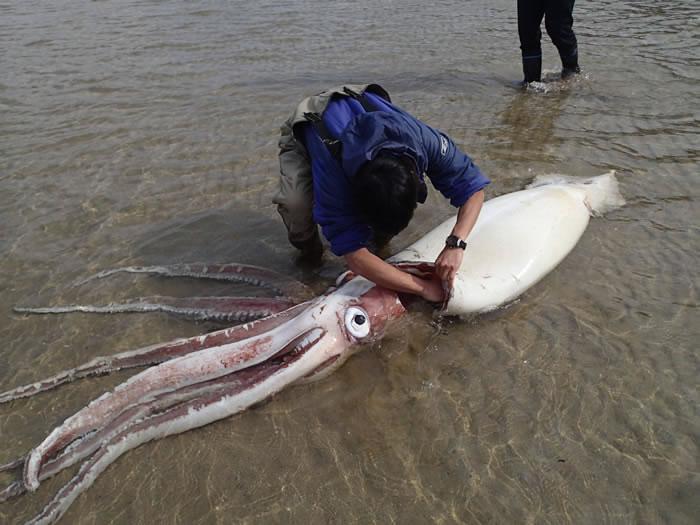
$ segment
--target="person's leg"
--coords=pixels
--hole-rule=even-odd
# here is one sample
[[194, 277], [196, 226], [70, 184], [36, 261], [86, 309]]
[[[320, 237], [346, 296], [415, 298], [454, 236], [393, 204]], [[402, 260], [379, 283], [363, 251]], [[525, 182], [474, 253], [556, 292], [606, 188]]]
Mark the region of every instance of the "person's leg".
[[287, 192], [284, 198], [276, 197], [277, 209], [287, 229], [289, 242], [296, 248], [302, 251], [303, 256], [309, 258], [320, 258], [324, 250], [317, 227], [313, 220], [312, 213], [313, 194], [297, 190], [293, 193]]
[[542, 19], [544, 15], [544, 5], [543, 0], [517, 0], [518, 26], [518, 32], [521, 46], [524, 77], [524, 81], [527, 83], [541, 80], [541, 65], [542, 61], [541, 42], [541, 32], [540, 27]]
[[301, 144], [295, 140], [290, 127], [286, 125], [282, 129], [282, 136], [280, 140], [280, 152], [279, 156], [280, 168], [279, 190], [273, 200], [284, 223], [288, 232], [288, 238], [291, 244], [302, 251], [305, 256], [318, 257], [323, 254], [323, 245], [312, 215], [313, 201], [313, 187], [311, 169], [306, 153]]
[[310, 210], [303, 206], [295, 207], [290, 207], [287, 203], [283, 205], [278, 203], [278, 212], [282, 218], [287, 229], [289, 242], [296, 248], [302, 251], [305, 256], [315, 257], [322, 255], [324, 249], [320, 237], [317, 226], [312, 222]]
[[575, 0], [547, 0], [545, 11], [545, 25], [547, 32], [558, 50], [562, 63], [562, 78], [566, 78], [572, 75], [580, 72], [578, 61], [578, 53], [576, 36], [573, 30], [573, 18], [572, 14]]

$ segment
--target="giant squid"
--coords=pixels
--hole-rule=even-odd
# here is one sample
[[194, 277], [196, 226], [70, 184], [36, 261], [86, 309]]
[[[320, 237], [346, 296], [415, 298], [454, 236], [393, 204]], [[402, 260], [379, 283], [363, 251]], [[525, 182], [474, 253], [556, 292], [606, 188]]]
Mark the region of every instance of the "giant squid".
[[[51, 308], [15, 309], [27, 313], [163, 311], [195, 318], [246, 323], [203, 335], [106, 357], [101, 357], [40, 382], [0, 393], [0, 404], [31, 396], [76, 379], [131, 367], [149, 367], [69, 417], [25, 456], [0, 467], [0, 471], [21, 470], [17, 480], [0, 492], [0, 501], [37, 489], [42, 481], [64, 469], [82, 462], [76, 474], [31, 523], [51, 523], [59, 519], [82, 491], [86, 490], [98, 475], [125, 452], [149, 441], [196, 428], [239, 412], [298, 382], [320, 379], [336, 369], [356, 350], [381, 338], [390, 323], [404, 314], [406, 298], [346, 271], [329, 291], [313, 299], [305, 285], [261, 268], [233, 264], [227, 265], [185, 265], [165, 267], [129, 267], [102, 272], [95, 277], [106, 277], [117, 272], [153, 273], [168, 276], [183, 276], [245, 282], [267, 286], [279, 295], [275, 298], [194, 298], [187, 300], [148, 298], [124, 304], [103, 306], [71, 305]], [[624, 204], [613, 172], [586, 180], [557, 177], [537, 182], [528, 189], [503, 195], [486, 202], [469, 239], [470, 248], [439, 312], [459, 316], [492, 310], [513, 301], [552, 270], [572, 250], [587, 227], [589, 217]], [[388, 261], [404, 270], [434, 279], [432, 261], [437, 257], [454, 222], [452, 217]]]
[[[95, 400], [66, 420], [25, 456], [1, 466], [0, 471], [21, 470], [21, 475], [0, 493], [0, 501], [37, 489], [42, 481], [82, 461], [76, 474], [30, 524], [53, 523], [61, 517], [79, 494], [88, 488], [100, 473], [125, 452], [146, 442], [202, 426], [237, 413], [268, 398], [293, 383], [312, 381], [326, 376], [343, 364], [352, 353], [382, 337], [389, 323], [407, 311], [398, 294], [348, 272], [340, 276], [335, 286], [317, 298], [303, 300], [310, 293], [303, 284], [259, 267], [235, 264], [215, 265], [196, 264], [153, 267], [128, 267], [103, 272], [96, 277], [104, 277], [117, 272], [153, 273], [168, 276], [182, 276], [245, 282], [270, 288], [286, 295], [273, 298], [244, 298], [224, 297], [179, 299], [153, 298], [105, 306], [75, 305], [46, 308], [14, 308], [19, 313], [163, 311], [199, 319], [236, 321], [259, 319], [207, 334], [95, 359], [75, 368], [61, 372], [45, 380], [0, 393], [0, 404], [35, 395], [76, 379], [134, 367], [150, 367]], [[434, 267], [426, 263], [398, 264], [403, 270], [430, 277]]]

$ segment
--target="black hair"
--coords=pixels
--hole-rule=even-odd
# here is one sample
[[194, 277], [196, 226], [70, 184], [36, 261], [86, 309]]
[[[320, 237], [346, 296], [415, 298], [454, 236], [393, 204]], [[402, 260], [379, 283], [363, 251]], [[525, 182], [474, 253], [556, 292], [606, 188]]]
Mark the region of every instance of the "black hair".
[[397, 156], [381, 152], [376, 157], [362, 165], [353, 179], [353, 196], [355, 204], [361, 216], [375, 232], [392, 235], [396, 235], [407, 226], [417, 205], [417, 201], [419, 182], [415, 162], [408, 156]]

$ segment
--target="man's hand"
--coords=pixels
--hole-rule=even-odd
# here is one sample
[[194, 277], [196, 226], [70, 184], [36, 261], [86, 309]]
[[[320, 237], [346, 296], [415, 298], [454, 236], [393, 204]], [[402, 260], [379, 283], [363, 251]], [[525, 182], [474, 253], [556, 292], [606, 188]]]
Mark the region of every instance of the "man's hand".
[[435, 277], [431, 279], [421, 279], [423, 287], [419, 295], [426, 301], [432, 303], [442, 303], [445, 299], [445, 290], [442, 282], [439, 278]]
[[361, 275], [373, 282], [386, 288], [400, 292], [418, 295], [427, 301], [433, 303], [443, 302], [445, 294], [442, 280], [436, 276], [427, 279], [405, 272], [394, 266], [385, 262], [370, 252], [365, 248], [361, 248], [344, 256], [349, 268], [356, 274]]
[[463, 260], [464, 250], [456, 248], [445, 247], [435, 261], [436, 275], [446, 283], [449, 288], [453, 288], [454, 280]]

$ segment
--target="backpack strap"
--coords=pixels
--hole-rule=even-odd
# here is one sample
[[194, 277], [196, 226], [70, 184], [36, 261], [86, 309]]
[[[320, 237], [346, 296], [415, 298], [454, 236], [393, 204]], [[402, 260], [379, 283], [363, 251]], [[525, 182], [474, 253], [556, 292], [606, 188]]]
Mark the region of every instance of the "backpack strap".
[[[322, 117], [319, 113], [306, 112], [303, 117], [311, 123], [322, 142], [327, 148], [334, 159], [340, 163], [342, 156], [342, 143], [338, 138], [333, 136], [325, 124]], [[346, 87], [342, 90], [346, 95], [353, 98], [358, 101], [366, 112], [378, 111], [374, 105], [364, 93], [357, 93]]]
[[322, 142], [329, 151], [332, 157], [338, 161], [340, 161], [342, 154], [342, 144], [339, 139], [338, 139], [332, 135], [323, 121], [322, 116], [317, 113], [304, 112], [304, 117], [311, 123]]

